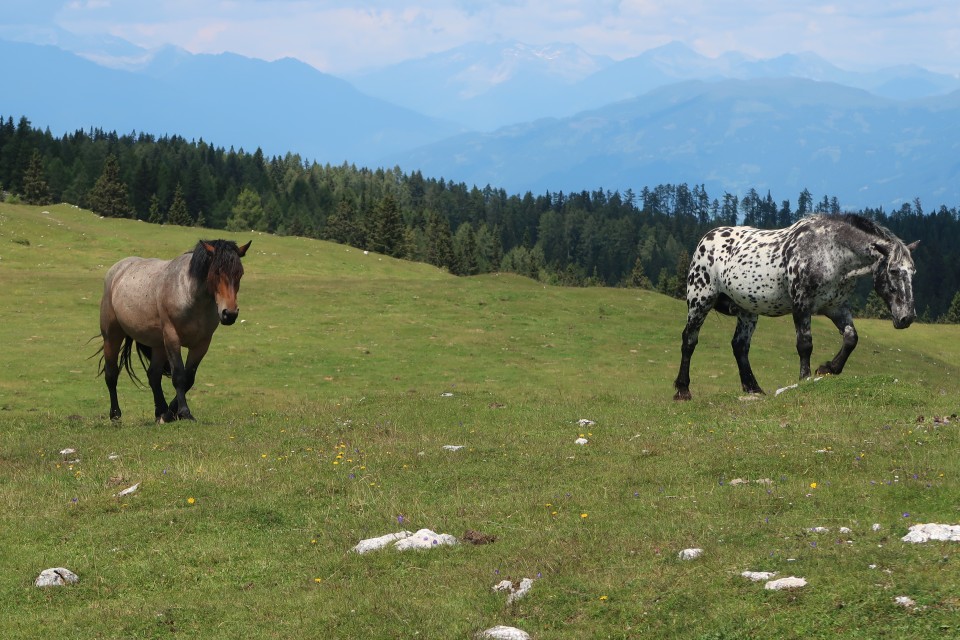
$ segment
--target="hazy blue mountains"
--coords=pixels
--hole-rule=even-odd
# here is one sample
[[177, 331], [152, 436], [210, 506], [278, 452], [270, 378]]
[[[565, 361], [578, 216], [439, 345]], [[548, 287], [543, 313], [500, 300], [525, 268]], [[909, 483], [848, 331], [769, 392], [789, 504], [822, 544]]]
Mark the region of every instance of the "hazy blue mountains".
[[282, 155], [289, 151], [322, 162], [370, 165], [385, 155], [440, 140], [463, 129], [360, 92], [347, 82], [291, 58], [268, 62], [232, 54], [192, 55], [172, 47], [154, 53], [147, 63], [132, 71], [101, 66], [55, 47], [0, 41], [0, 60], [4, 60], [4, 89], [0, 110], [4, 117], [27, 116], [36, 127], [49, 127], [55, 135], [92, 127], [122, 133], [140, 131], [158, 135], [175, 134], [191, 139], [203, 139], [218, 146], [241, 148], [251, 152], [259, 147], [269, 155]]
[[722, 197], [724, 191], [742, 195], [749, 187], [795, 203], [801, 189], [808, 188], [817, 197], [836, 194], [844, 206], [884, 206], [888, 209], [919, 196], [926, 205], [956, 204], [960, 199], [960, 94], [909, 101], [893, 100], [841, 85], [793, 78], [693, 81], [664, 86], [638, 97], [572, 116], [506, 127], [491, 133], [467, 133], [392, 159], [402, 166], [417, 166], [427, 175], [444, 175], [457, 181], [502, 187], [509, 192], [643, 188], [662, 183], [704, 184], [711, 197]]
[[812, 54], [794, 54], [758, 61], [735, 52], [709, 59], [676, 42], [619, 62], [564, 44], [534, 46], [512, 41], [469, 45], [342, 79], [292, 59], [267, 62], [233, 54], [193, 55], [173, 47], [149, 52], [120, 41], [63, 40], [60, 45], [83, 52], [82, 56], [57, 47], [0, 41], [0, 55], [5, 71], [0, 116], [28, 119], [58, 135], [92, 127], [122, 133], [174, 134], [228, 148], [261, 149], [268, 155], [296, 154], [322, 163], [390, 166], [478, 186], [490, 185], [512, 193], [640, 188], [661, 183], [704, 184], [712, 198], [752, 189], [794, 202], [804, 187], [818, 197], [837, 196], [843, 206], [883, 206], [888, 210], [919, 197], [926, 207], [960, 204], [960, 79], [910, 66], [865, 73], [843, 70]]

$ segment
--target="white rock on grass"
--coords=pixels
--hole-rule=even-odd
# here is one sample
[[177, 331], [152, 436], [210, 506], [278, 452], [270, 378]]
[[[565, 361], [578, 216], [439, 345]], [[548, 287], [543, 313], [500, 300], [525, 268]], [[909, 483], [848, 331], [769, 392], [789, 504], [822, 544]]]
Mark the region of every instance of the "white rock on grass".
[[533, 584], [534, 580], [529, 578], [522, 578], [518, 585], [514, 585], [512, 581], [508, 580], [504, 580], [493, 587], [493, 591], [505, 591], [509, 592], [506, 602], [510, 604], [526, 595], [529, 591]]
[[448, 534], [439, 534], [427, 529], [422, 529], [409, 536], [397, 541], [394, 545], [397, 550], [402, 551], [413, 549], [429, 549], [440, 546], [458, 544], [458, 540], [455, 536]]
[[788, 589], [801, 588], [807, 585], [807, 581], [805, 579], [792, 576], [770, 581], [765, 584], [764, 588], [768, 590], [783, 590]]
[[501, 625], [483, 631], [479, 634], [479, 638], [494, 640], [530, 640], [530, 635], [526, 632], [518, 628]]
[[912, 608], [916, 606], [916, 602], [908, 596], [897, 596], [895, 599], [895, 603], [906, 608]]
[[740, 575], [743, 577], [755, 582], [767, 580], [768, 581], [776, 575], [776, 572], [754, 571], [748, 571], [743, 571]]
[[584, 418], [582, 418], [578, 420], [578, 425], [582, 427], [593, 426], [597, 423], [596, 422], [592, 420]]
[[114, 497], [121, 497], [135, 493], [139, 487], [140, 483], [135, 483], [135, 484], [115, 494], [114, 493]]
[[464, 445], [443, 445], [443, 449], [447, 451], [455, 452], [460, 450], [464, 448]]
[[699, 558], [704, 554], [704, 550], [700, 548], [688, 548], [680, 551], [678, 555], [678, 559], [683, 560], [693, 560]]
[[575, 444], [582, 446], [588, 444], [588, 439], [581, 437], [580, 437], [575, 440]]
[[40, 573], [35, 582], [35, 586], [39, 587], [58, 586], [79, 583], [79, 577], [74, 573], [68, 569], [61, 567], [51, 568], [45, 570]]
[[391, 543], [408, 537], [413, 534], [408, 531], [400, 531], [373, 538], [361, 540], [353, 549], [354, 552], [361, 554], [381, 549]]
[[938, 541], [960, 541], [960, 525], [951, 525], [933, 523], [921, 524], [911, 526], [908, 532], [901, 540], [910, 543], [923, 543], [931, 540]]

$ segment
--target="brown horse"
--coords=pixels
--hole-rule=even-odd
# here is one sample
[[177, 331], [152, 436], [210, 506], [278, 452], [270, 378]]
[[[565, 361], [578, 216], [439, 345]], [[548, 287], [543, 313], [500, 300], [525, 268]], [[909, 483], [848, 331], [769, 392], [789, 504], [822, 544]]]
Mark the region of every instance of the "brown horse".
[[[103, 296], [101, 301], [100, 326], [103, 340], [101, 366], [110, 396], [110, 418], [117, 421], [122, 416], [116, 392], [120, 369], [125, 369], [134, 381], [139, 382], [131, 366], [132, 347], [134, 342], [154, 396], [156, 420], [161, 423], [193, 418], [184, 396], [194, 384], [197, 369], [208, 349], [214, 332], [219, 324], [232, 325], [238, 317], [237, 295], [243, 271], [240, 258], [244, 256], [251, 243], [241, 246], [228, 240], [201, 241], [194, 249], [172, 260], [149, 259], [128, 257], [113, 265], [105, 275]], [[171, 376], [176, 395], [168, 406], [160, 382], [165, 373]], [[182, 358], [181, 347], [188, 348], [186, 364]]]

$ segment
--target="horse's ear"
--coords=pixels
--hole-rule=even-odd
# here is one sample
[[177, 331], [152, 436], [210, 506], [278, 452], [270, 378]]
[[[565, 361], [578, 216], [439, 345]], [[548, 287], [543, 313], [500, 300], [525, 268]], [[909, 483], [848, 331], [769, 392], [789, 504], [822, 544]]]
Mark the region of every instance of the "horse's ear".
[[240, 257], [244, 257], [247, 251], [252, 243], [252, 240], [245, 244], [246, 245], [240, 246], [238, 248], [238, 253]]
[[920, 240], [917, 240], [905, 246], [911, 252], [915, 250], [920, 243]]
[[209, 255], [214, 255], [216, 251], [215, 247], [211, 244], [205, 241], [201, 241], [202, 245], [203, 243], [204, 248]]
[[885, 243], [881, 242], [874, 242], [872, 246], [874, 250], [882, 256], [886, 257], [890, 255], [889, 254], [891, 249], [889, 245]]

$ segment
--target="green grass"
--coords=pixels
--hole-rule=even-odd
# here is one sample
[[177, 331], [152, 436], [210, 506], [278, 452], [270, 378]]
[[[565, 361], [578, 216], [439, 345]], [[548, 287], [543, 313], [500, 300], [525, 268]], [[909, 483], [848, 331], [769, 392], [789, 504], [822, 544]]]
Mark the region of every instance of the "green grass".
[[[154, 425], [151, 394], [121, 378], [122, 423], [107, 420], [108, 398], [94, 358], [102, 274], [127, 254], [171, 257], [195, 244], [199, 230], [104, 219], [64, 205], [44, 209], [0, 204], [0, 340], [4, 354], [0, 388], [0, 632], [2, 638], [215, 638], [464, 638], [497, 624], [519, 626], [538, 638], [953, 638], [960, 630], [956, 544], [906, 545], [899, 540], [912, 523], [960, 521], [959, 421], [933, 422], [957, 411], [960, 328], [920, 324], [899, 332], [883, 321], [859, 321], [860, 345], [844, 373], [774, 396], [774, 389], [796, 382], [798, 363], [789, 319], [762, 319], [750, 354], [766, 397], [743, 401], [729, 344], [733, 320], [711, 315], [692, 363], [692, 403], [672, 402], [684, 304], [646, 291], [553, 288], [506, 274], [459, 279], [430, 268], [322, 242], [254, 234], [240, 297], [242, 323], [219, 330], [189, 398], [198, 422]], [[388, 550], [359, 557], [349, 551], [361, 538], [423, 527], [460, 536], [468, 528], [497, 536], [496, 543], [403, 554]], [[746, 568], [803, 576], [810, 586], [796, 592], [769, 592], [737, 575]], [[82, 578], [70, 588], [38, 589], [31, 585], [42, 568], [66, 565]], [[510, 606], [490, 588], [503, 578], [540, 577], [527, 597]], [[815, 360], [829, 359], [840, 343], [832, 325], [814, 322]], [[680, 563], [676, 553], [692, 545], [706, 549], [703, 559]], [[922, 608], [907, 610], [893, 604], [895, 595], [912, 596]], [[112, 496], [137, 481], [141, 488], [123, 499]], [[71, 464], [58, 451], [75, 448], [80, 462]]]

